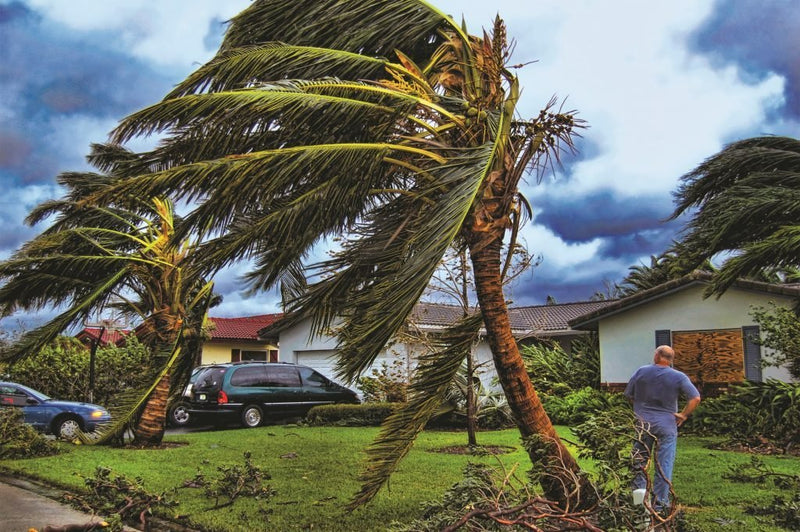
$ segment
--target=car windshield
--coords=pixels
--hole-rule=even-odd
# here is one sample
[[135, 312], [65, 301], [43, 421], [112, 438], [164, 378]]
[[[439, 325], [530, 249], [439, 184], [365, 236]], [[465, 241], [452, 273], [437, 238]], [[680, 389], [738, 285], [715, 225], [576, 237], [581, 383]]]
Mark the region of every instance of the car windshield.
[[40, 401], [47, 401], [51, 399], [51, 398], [44, 394], [40, 392], [30, 388], [26, 386], [18, 386], [28, 394]]

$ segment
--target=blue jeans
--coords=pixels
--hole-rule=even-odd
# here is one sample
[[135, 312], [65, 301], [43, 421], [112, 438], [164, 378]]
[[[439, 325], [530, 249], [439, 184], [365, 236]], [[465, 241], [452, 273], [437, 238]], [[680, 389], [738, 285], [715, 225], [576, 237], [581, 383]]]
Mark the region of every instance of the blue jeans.
[[634, 470], [633, 489], [642, 489], [647, 487], [646, 468], [652, 452], [655, 457], [655, 474], [652, 489], [654, 508], [659, 511], [668, 509], [670, 505], [670, 495], [672, 474], [675, 460], [677, 443], [677, 432], [658, 431], [657, 427], [652, 427], [646, 424], [637, 424], [637, 439], [634, 443], [632, 456]]

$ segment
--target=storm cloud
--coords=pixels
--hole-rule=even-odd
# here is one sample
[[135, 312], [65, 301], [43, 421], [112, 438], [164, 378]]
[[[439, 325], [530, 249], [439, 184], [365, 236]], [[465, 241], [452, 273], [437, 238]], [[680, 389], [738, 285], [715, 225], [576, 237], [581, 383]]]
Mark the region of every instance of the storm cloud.
[[[586, 299], [625, 277], [629, 269], [668, 249], [683, 221], [663, 222], [673, 210], [672, 195], [681, 176], [733, 140], [760, 134], [800, 135], [800, 4], [793, 0], [703, 0], [584, 2], [500, 0], [433, 0], [433, 4], [460, 21], [463, 17], [473, 35], [491, 27], [498, 12], [506, 20], [509, 35], [516, 40], [512, 63], [526, 65], [515, 70], [523, 89], [517, 115], [534, 118], [555, 94], [564, 109], [576, 109], [588, 127], [580, 131], [575, 154], [566, 153], [552, 172], [530, 177], [523, 190], [532, 205], [535, 217], [520, 234], [529, 251], [543, 260], [510, 288], [514, 304], [541, 304], [549, 295], [562, 302]], [[250, 0], [174, 0], [166, 3], [143, 0], [0, 0], [0, 176], [5, 190], [0, 202], [0, 258], [7, 256], [38, 231], [22, 224], [26, 214], [38, 203], [61, 195], [55, 179], [60, 172], [85, 169], [90, 142], [101, 142], [123, 117], [156, 101], [215, 52], [224, 31], [224, 22], [248, 5]], [[215, 316], [238, 316], [281, 311], [276, 294], [245, 294], [239, 277], [246, 269], [238, 264], [220, 273], [215, 284], [225, 301], [213, 311]]]

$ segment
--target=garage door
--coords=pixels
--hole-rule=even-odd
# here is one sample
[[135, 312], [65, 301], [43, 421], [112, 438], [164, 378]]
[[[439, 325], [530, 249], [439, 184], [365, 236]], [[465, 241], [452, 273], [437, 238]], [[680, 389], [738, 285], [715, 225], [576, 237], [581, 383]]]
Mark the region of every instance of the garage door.
[[296, 363], [310, 367], [334, 381], [341, 382], [336, 378], [334, 369], [336, 362], [334, 350], [309, 350], [307, 351], [295, 351], [295, 359]]

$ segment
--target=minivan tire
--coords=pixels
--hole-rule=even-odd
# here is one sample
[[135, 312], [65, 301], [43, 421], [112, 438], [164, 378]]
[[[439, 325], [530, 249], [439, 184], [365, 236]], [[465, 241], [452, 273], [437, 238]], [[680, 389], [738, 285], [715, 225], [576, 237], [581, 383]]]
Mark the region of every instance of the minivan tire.
[[168, 412], [168, 422], [175, 427], [182, 427], [188, 425], [191, 420], [191, 416], [188, 411], [189, 405], [184, 401], [180, 401], [171, 406]]
[[248, 405], [243, 408], [241, 418], [242, 424], [244, 427], [251, 428], [259, 426], [263, 419], [263, 410], [258, 405]]

